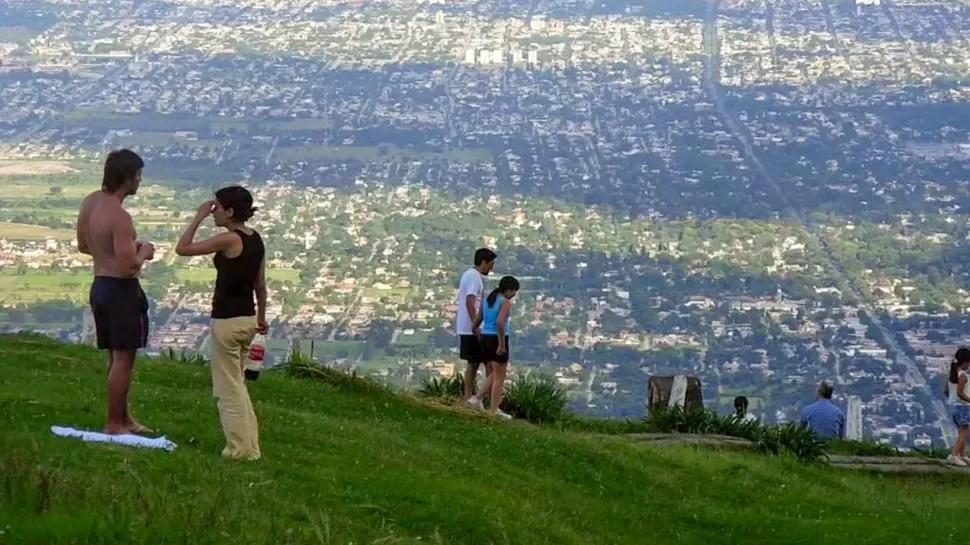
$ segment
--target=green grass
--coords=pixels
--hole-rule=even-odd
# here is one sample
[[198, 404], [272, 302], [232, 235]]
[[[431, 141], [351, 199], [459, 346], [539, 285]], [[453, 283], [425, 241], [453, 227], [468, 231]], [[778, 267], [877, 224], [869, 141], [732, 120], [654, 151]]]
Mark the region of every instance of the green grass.
[[75, 232], [67, 229], [54, 229], [42, 226], [7, 222], [0, 222], [0, 239], [40, 241], [50, 238], [58, 240], [72, 240], [75, 236]]
[[970, 481], [956, 477], [875, 476], [759, 455], [683, 448], [652, 449], [617, 437], [594, 436], [485, 419], [339, 381], [332, 385], [269, 372], [250, 386], [259, 418], [264, 459], [256, 463], [228, 462], [217, 456], [224, 443], [205, 367], [140, 360], [131, 394], [135, 416], [161, 430], [180, 447], [172, 453], [107, 446], [54, 437], [49, 425], [97, 428], [103, 423], [103, 356], [89, 348], [63, 345], [35, 337], [3, 337], [0, 346], [0, 543], [273, 544], [607, 544], [629, 543], [876, 544], [904, 542], [953, 543], [953, 537], [970, 530], [965, 514], [970, 496]]

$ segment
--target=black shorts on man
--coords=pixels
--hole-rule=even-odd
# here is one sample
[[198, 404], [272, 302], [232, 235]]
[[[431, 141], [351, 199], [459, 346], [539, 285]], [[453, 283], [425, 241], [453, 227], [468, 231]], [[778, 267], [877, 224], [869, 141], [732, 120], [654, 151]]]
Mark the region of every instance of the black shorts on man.
[[499, 337], [496, 335], [482, 335], [481, 340], [481, 348], [485, 361], [504, 364], [509, 362], [509, 357], [510, 345], [508, 336], [505, 337], [505, 353], [501, 355], [497, 353]]
[[478, 337], [475, 335], [460, 335], [459, 342], [459, 354], [461, 359], [469, 363], [482, 363], [486, 361], [484, 357]]
[[91, 286], [89, 300], [93, 315], [96, 329], [97, 347], [103, 350], [113, 350], [136, 351], [147, 346], [148, 332], [148, 300], [137, 278], [121, 278], [97, 276]]

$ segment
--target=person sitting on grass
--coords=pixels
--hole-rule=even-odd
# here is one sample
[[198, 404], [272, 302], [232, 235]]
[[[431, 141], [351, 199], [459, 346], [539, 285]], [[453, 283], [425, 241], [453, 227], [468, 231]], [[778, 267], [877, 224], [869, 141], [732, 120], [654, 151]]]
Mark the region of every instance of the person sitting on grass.
[[500, 281], [498, 285], [484, 300], [474, 326], [476, 329], [481, 326], [481, 346], [486, 362], [492, 365], [492, 373], [487, 377], [482, 389], [482, 393], [490, 393], [490, 411], [496, 415], [510, 420], [511, 416], [500, 409], [509, 361], [509, 342], [511, 303], [521, 286], [516, 278], [506, 275]]
[[747, 412], [749, 404], [748, 398], [744, 396], [737, 396], [734, 401], [735, 415], [734, 415], [740, 422], [745, 423], [757, 420], [757, 417], [752, 414]]
[[803, 410], [801, 417], [801, 426], [811, 431], [818, 439], [826, 441], [843, 438], [845, 430], [845, 418], [843, 412], [831, 401], [834, 391], [833, 387], [828, 382], [822, 381], [817, 390], [817, 401]]

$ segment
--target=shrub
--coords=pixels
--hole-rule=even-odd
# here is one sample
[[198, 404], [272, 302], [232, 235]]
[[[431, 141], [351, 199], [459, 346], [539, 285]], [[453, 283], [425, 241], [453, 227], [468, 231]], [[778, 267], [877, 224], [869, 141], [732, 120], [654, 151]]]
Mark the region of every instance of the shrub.
[[560, 421], [570, 416], [568, 408], [568, 396], [565, 390], [558, 384], [554, 378], [543, 374], [531, 372], [517, 375], [512, 379], [506, 390], [502, 405], [504, 410], [516, 418], [524, 419], [537, 424], [552, 423]]
[[424, 381], [419, 391], [421, 395], [426, 397], [447, 398], [462, 398], [464, 391], [464, 380], [462, 374], [456, 374], [448, 378], [443, 378], [433, 377]]
[[664, 433], [688, 433], [722, 435], [746, 439], [754, 443], [759, 450], [774, 455], [787, 454], [806, 460], [818, 460], [824, 453], [825, 443], [819, 440], [809, 431], [793, 423], [773, 427], [765, 425], [758, 421], [744, 422], [734, 415], [721, 415], [711, 410], [700, 408], [685, 409], [679, 406], [667, 409], [655, 409], [646, 420], [649, 431]]

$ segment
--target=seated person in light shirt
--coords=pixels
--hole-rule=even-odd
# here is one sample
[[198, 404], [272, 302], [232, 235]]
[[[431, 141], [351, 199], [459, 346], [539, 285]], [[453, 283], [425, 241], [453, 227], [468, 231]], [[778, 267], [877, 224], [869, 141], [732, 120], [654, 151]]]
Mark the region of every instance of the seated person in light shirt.
[[735, 415], [740, 421], [745, 423], [758, 420], [756, 416], [747, 412], [749, 401], [745, 396], [737, 396], [734, 401]]

